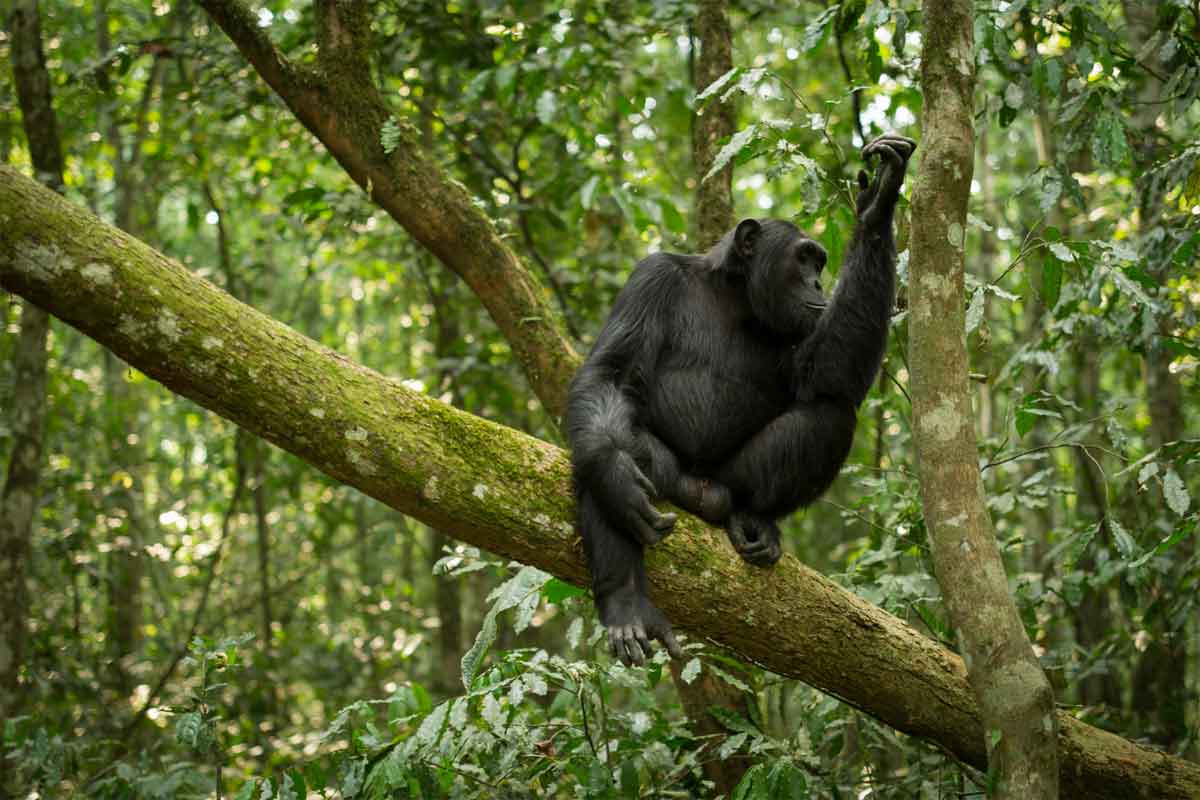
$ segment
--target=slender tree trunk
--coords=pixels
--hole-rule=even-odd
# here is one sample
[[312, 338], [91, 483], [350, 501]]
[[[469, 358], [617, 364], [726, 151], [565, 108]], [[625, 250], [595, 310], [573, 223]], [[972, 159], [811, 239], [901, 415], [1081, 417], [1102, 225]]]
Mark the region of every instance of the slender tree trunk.
[[[1109, 586], [1090, 586], [1085, 591], [1077, 607], [1072, 610], [1076, 640], [1080, 650], [1086, 653], [1100, 653], [1113, 625]], [[1084, 526], [1105, 521], [1106, 514], [1104, 488], [1104, 476], [1096, 461], [1103, 453], [1074, 449], [1077, 525]], [[1095, 707], [1101, 718], [1123, 707], [1121, 687], [1116, 674], [1108, 667], [1104, 671], [1087, 675], [1078, 682], [1079, 701], [1084, 705]], [[1092, 348], [1080, 348], [1075, 351], [1076, 395], [1086, 418], [1095, 418], [1101, 413], [1097, 401], [1100, 396], [1100, 363], [1097, 351]], [[1087, 548], [1075, 566], [1085, 574], [1096, 574], [1096, 564], [1093, 548]]]
[[[434, 575], [433, 580], [435, 606], [439, 621], [438, 642], [435, 670], [435, 683], [444, 693], [451, 694], [461, 690], [461, 659], [463, 652], [464, 627], [462, 605], [462, 579], [448, 576]], [[460, 338], [460, 331], [452, 298], [454, 286], [435, 286], [435, 279], [425, 270], [426, 281], [430, 302], [434, 309], [434, 349], [437, 360], [442, 363], [448, 363]], [[444, 549], [455, 541], [438, 529], [431, 527], [429, 531], [429, 545], [428, 560], [430, 570], [443, 555]], [[446, 366], [438, 375], [438, 396], [449, 393], [449, 403], [458, 406], [459, 397], [450, 368]]]
[[990, 772], [997, 780], [995, 796], [1003, 798], [1057, 798], [1059, 779], [1053, 691], [1037, 660], [1009, 591], [1003, 564], [984, 503], [968, 381], [964, 303], [964, 233], [974, 154], [973, 97], [975, 86], [973, 4], [968, 0], [926, 0], [923, 5], [925, 24], [921, 70], [924, 148], [912, 200], [913, 233], [910, 284], [920, 290], [911, 292], [910, 351], [915, 438], [922, 502], [935, 570], [962, 648], [970, 682], [983, 719]]
[[108, 447], [107, 457], [113, 468], [110, 501], [118, 513], [109, 517], [120, 522], [106, 531], [110, 546], [107, 563], [106, 643], [110, 659], [111, 676], [118, 691], [127, 695], [133, 687], [126, 660], [139, 648], [142, 627], [142, 588], [143, 574], [140, 476], [142, 453], [140, 440], [128, 383], [125, 376], [129, 366], [107, 350], [104, 356], [106, 424]]
[[253, 489], [252, 493], [256, 525], [256, 545], [260, 601], [259, 606], [261, 646], [265, 655], [270, 656], [274, 617], [271, 601], [272, 591], [271, 568], [271, 542], [268, 515], [270, 506], [266, 488], [267, 460], [266, 444], [255, 438], [250, 444], [252, 451]]
[[[24, 708], [21, 674], [25, 666], [29, 604], [27, 575], [44, 449], [49, 314], [31, 303], [22, 300], [19, 337], [14, 352], [14, 389], [9, 419], [13, 442], [0, 499], [0, 710], [0, 731]], [[46, 186], [58, 192], [63, 188], [63, 161], [49, 78], [42, 49], [39, 9], [36, 0], [16, 0], [5, 23], [11, 38], [11, 61], [24, 129], [35, 173]], [[0, 748], [0, 797], [6, 796], [8, 761]]]

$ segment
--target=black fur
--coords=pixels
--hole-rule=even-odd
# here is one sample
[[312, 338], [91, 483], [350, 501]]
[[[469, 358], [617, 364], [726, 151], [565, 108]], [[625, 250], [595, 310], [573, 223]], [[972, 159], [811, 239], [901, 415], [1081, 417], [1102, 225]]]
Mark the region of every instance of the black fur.
[[660, 497], [727, 529], [735, 549], [751, 564], [772, 565], [782, 555], [776, 520], [816, 500], [834, 480], [851, 447], [857, 409], [871, 387], [882, 360], [894, 294], [893, 213], [914, 141], [892, 134], [875, 140], [862, 151], [881, 160], [872, 183], [859, 173], [858, 223], [833, 295], [826, 304], [818, 279], [826, 258], [824, 249], [789, 222], [774, 219], [744, 220], [705, 255], [654, 254], [641, 261], [619, 296], [593, 350], [571, 385], [564, 422], [572, 450], [579, 525], [591, 571], [595, 598], [613, 653], [625, 663], [640, 663], [651, 654], [650, 640], [659, 639], [676, 658], [681, 654], [667, 620], [648, 598], [642, 547], [656, 543], [672, 529], [676, 515], [660, 513], [651, 502]]

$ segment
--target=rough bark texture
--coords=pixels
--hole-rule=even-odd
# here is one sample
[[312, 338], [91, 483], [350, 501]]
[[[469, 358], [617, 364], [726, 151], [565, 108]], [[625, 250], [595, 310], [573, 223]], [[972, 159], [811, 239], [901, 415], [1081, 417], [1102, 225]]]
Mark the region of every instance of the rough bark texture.
[[[0, 641], [0, 732], [9, 718], [21, 710], [20, 674], [25, 660], [28, 595], [26, 576], [34, 518], [38, 505], [38, 490], [44, 442], [49, 314], [31, 303], [21, 302], [20, 334], [14, 353], [14, 388], [10, 417], [13, 443], [0, 500]], [[63, 187], [63, 159], [53, 107], [51, 88], [41, 44], [40, 16], [35, 0], [19, 0], [12, 7], [6, 24], [11, 38], [11, 60], [23, 124], [35, 172], [41, 181], [58, 192]], [[5, 758], [0, 751], [0, 794], [4, 793]]]
[[[692, 152], [697, 182], [693, 211], [692, 230], [695, 252], [703, 252], [713, 245], [734, 223], [734, 209], [730, 187], [733, 170], [732, 161], [706, 181], [702, 180], [710, 169], [723, 141], [732, 136], [735, 128], [735, 109], [732, 101], [722, 103], [718, 97], [710, 99], [694, 116], [692, 123]], [[700, 48], [693, 64], [693, 80], [697, 93], [701, 92], [733, 67], [731, 29], [725, 0], [700, 0], [694, 20], [694, 41]]]
[[[164, 256], [8, 168], [0, 167], [0, 286], [34, 302], [111, 349], [168, 388], [254, 432], [338, 479], [413, 517], [496, 554], [536, 566], [576, 585], [587, 586], [587, 573], [573, 523], [568, 459], [560, 448], [448, 406], [356, 364], [238, 301]], [[779, 674], [800, 679], [907, 733], [936, 743], [966, 762], [981, 767], [986, 761], [983, 732], [962, 661], [910, 627], [788, 556], [769, 571], [747, 565], [735, 554], [723, 533], [682, 514], [675, 533], [647, 554], [654, 601], [682, 628], [700, 633]], [[1100, 798], [1200, 798], [1200, 767], [1091, 727], [1059, 713], [1063, 784], [1081, 796]]]
[[[396, 118], [373, 83], [369, 67], [369, 10], [366, 2], [323, 0], [317, 4], [320, 38], [316, 70], [292, 64], [271, 42], [251, 11], [239, 0], [198, 0], [200, 4], [233, 41], [253, 67], [371, 198], [445, 265], [462, 277], [482, 302], [512, 348], [534, 392], [551, 415], [559, 414], [579, 360], [543, 288], [502, 238], [489, 219], [477, 208], [465, 187], [450, 179], [420, 144], [420, 134], [413, 125]], [[396, 133], [395, 148], [386, 154], [380, 140], [385, 123]]]
[[925, 23], [921, 81], [924, 98], [922, 156], [913, 194], [912, 218], [918, 220], [911, 237], [910, 355], [915, 441], [922, 501], [935, 570], [964, 654], [970, 682], [983, 718], [991, 774], [996, 781], [996, 797], [1057, 798], [1059, 771], [1055, 744], [1056, 722], [1053, 693], [1033, 651], [1013, 601], [984, 500], [968, 379], [964, 300], [964, 234], [974, 152], [972, 101], [975, 80], [972, 3], [967, 0], [927, 0], [924, 4]]

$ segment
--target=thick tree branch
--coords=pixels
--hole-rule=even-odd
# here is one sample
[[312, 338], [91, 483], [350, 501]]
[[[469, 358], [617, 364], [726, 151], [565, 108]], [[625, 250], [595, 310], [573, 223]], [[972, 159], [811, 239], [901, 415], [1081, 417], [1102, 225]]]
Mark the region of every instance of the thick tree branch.
[[[317, 70], [303, 69], [291, 63], [273, 44], [250, 10], [239, 0], [198, 0], [203, 7], [305, 127], [310, 130], [372, 199], [445, 265], [461, 276], [482, 302], [509, 343], [533, 390], [551, 414], [560, 414], [567, 386], [579, 362], [562, 323], [540, 284], [476, 205], [466, 188], [449, 178], [421, 146], [419, 133], [412, 125], [395, 117], [371, 79], [366, 51], [367, 7], [362, 3], [319, 2], [320, 47]], [[380, 139], [386, 123], [395, 134], [395, 148], [385, 153]]]
[[[282, 447], [329, 474], [418, 519], [497, 554], [531, 564], [580, 586], [588, 577], [574, 528], [569, 469], [565, 453], [552, 445], [454, 409], [358, 365], [238, 301], [137, 240], [109, 226], [13, 170], [0, 167], [0, 286], [31, 300], [97, 340], [164, 385]], [[804, 680], [904, 732], [937, 743], [962, 760], [981, 767], [985, 762], [984, 737], [962, 661], [904, 623], [788, 557], [768, 571], [749, 566], [734, 554], [723, 533], [682, 517], [675, 534], [647, 553], [655, 602], [681, 627], [699, 633], [780, 674]], [[1200, 766], [1142, 747], [1059, 714], [1064, 787], [1085, 797], [1195, 798], [1200, 792]]]

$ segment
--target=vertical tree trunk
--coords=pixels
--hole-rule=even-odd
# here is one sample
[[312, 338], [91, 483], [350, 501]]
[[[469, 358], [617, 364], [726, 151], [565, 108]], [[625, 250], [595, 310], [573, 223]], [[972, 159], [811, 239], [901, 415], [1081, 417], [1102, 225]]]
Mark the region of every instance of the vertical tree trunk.
[[[1084, 653], [1094, 653], [1100, 650], [1112, 627], [1112, 610], [1108, 586], [1092, 586], [1087, 589], [1073, 613], [1076, 642]], [[1074, 449], [1077, 524], [1086, 525], [1105, 520], [1104, 476], [1095, 460], [1104, 454]], [[1086, 418], [1096, 418], [1101, 414], [1097, 400], [1100, 396], [1100, 363], [1097, 351], [1091, 348], [1079, 348], [1075, 354], [1076, 387], [1075, 394]], [[1099, 712], [1119, 710], [1122, 706], [1121, 685], [1112, 671], [1088, 675], [1078, 682], [1079, 701], [1086, 706], [1096, 707]], [[1095, 574], [1096, 563], [1093, 549], [1089, 547], [1080, 557], [1076, 567], [1086, 574]]]
[[[464, 628], [462, 579], [448, 576], [433, 576], [435, 607], [439, 622], [434, 681], [436, 688], [449, 695], [461, 690], [461, 660], [463, 653]], [[445, 366], [438, 373], [436, 395], [441, 396], [448, 393], [450, 405], [459, 406], [460, 400], [450, 363], [461, 335], [454, 298], [456, 286], [443, 275], [436, 276], [423, 259], [421, 266], [429, 300], [434, 310], [434, 353], [437, 361]], [[442, 556], [445, 548], [453, 543], [453, 539], [434, 527], [429, 528], [428, 561], [430, 571]], [[432, 137], [429, 127], [430, 116], [422, 114], [422, 128], [430, 146]]]
[[[734, 133], [736, 112], [733, 102], [719, 102], [719, 98], [713, 98], [692, 118], [692, 153], [697, 183], [693, 207], [691, 231], [696, 251], [701, 252], [712, 246], [735, 223], [731, 187], [733, 168], [732, 160], [707, 181], [703, 181], [723, 143]], [[698, 56], [693, 56], [693, 84], [698, 94], [732, 68], [732, 37], [726, 0], [701, 0], [693, 23], [694, 43], [699, 49]]]
[[[20, 335], [14, 353], [14, 390], [10, 420], [13, 444], [0, 499], [0, 730], [22, 707], [20, 676], [25, 663], [28, 606], [27, 566], [36, 511], [44, 445], [49, 314], [26, 301], [21, 301]], [[63, 158], [53, 106], [52, 92], [42, 49], [39, 9], [36, 0], [17, 0], [6, 22], [11, 39], [11, 62], [25, 133], [36, 175], [47, 186], [59, 192], [63, 186]], [[0, 750], [0, 796], [4, 796], [8, 761]]]
[[973, 99], [975, 80], [972, 3], [968, 0], [924, 0], [925, 37], [921, 63], [923, 151], [912, 200], [910, 355], [915, 438], [922, 502], [937, 577], [959, 637], [969, 679], [983, 719], [990, 772], [995, 778], [997, 798], [1057, 798], [1058, 782], [1055, 709], [1051, 687], [1039, 665], [1008, 590], [1004, 567], [984, 504], [968, 382], [964, 300], [964, 233], [974, 154]]
[[252, 452], [253, 488], [252, 494], [256, 524], [256, 548], [260, 599], [259, 606], [261, 646], [265, 655], [270, 656], [274, 617], [271, 601], [272, 590], [271, 573], [271, 552], [270, 529], [268, 520], [269, 506], [266, 484], [267, 445], [254, 437], [249, 443]]

